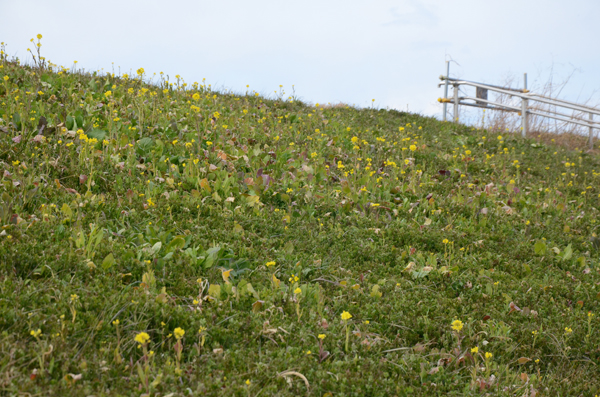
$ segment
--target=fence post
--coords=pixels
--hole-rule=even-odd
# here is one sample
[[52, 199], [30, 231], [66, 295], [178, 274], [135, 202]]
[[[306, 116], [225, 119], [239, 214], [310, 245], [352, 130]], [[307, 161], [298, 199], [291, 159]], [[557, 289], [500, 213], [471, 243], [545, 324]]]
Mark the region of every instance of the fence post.
[[[447, 99], [448, 97], [448, 89], [449, 69], [449, 61], [446, 61], [447, 67], [447, 71], [445, 83], [445, 87], [444, 98]], [[446, 121], [447, 119], [447, 104], [445, 101], [443, 104], [443, 121]]]
[[589, 142], [590, 150], [594, 149], [593, 148], [593, 128], [591, 125], [593, 122], [593, 113], [590, 112], [589, 115], [590, 124], [589, 131]]
[[453, 115], [454, 119], [454, 122], [457, 123], [459, 122], [458, 108], [459, 102], [458, 91], [459, 93], [459, 86], [458, 84], [454, 84], [454, 111]]
[[[528, 106], [528, 100], [524, 98], [522, 98], [522, 107], [521, 111], [522, 119], [522, 128], [521, 126], [522, 133], [522, 137], [526, 137], [527, 134], [528, 124], [527, 110]], [[523, 94], [527, 93], [527, 73], [525, 73], [524, 76], [524, 85]]]

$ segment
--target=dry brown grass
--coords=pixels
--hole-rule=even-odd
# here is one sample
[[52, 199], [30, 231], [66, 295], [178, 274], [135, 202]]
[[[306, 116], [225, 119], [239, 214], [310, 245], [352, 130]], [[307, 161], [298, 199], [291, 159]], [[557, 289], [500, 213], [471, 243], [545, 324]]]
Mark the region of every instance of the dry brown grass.
[[[589, 135], [589, 128], [570, 123], [551, 119], [531, 114], [528, 118], [528, 136], [533, 137], [544, 143], [560, 145], [572, 150], [579, 149], [594, 153], [600, 153], [600, 147], [598, 143], [599, 131], [594, 129], [594, 147], [591, 151], [588, 143]], [[514, 112], [490, 111], [480, 111], [479, 121], [477, 123], [477, 127], [486, 129], [491, 131], [521, 133], [521, 118], [520, 113]], [[545, 84], [533, 84], [529, 88], [531, 92], [551, 98], [560, 98], [562, 92], [568, 83], [573, 73], [563, 80], [558, 82], [551, 77]], [[506, 105], [521, 106], [521, 99], [507, 95], [491, 92], [494, 101]], [[529, 109], [545, 113], [558, 109], [553, 106], [530, 100]], [[501, 85], [507, 87], [522, 87], [521, 81], [513, 76], [507, 76]], [[563, 108], [561, 112], [570, 114], [571, 117], [585, 119], [589, 118], [587, 113], [574, 111], [570, 112]], [[578, 102], [583, 106], [599, 108], [590, 98]], [[596, 121], [600, 118], [595, 116]]]
[[571, 150], [582, 150], [591, 154], [600, 154], [600, 142], [598, 139], [594, 139], [594, 148], [590, 150], [588, 143], [588, 137], [580, 134], [568, 133], [558, 133], [539, 131], [532, 132], [530, 131], [528, 135], [545, 144], [556, 144]]
[[319, 108], [320, 107], [324, 109], [332, 109], [351, 108], [355, 109], [355, 106], [351, 105], [341, 102], [333, 104], [330, 103], [324, 104], [319, 104]]

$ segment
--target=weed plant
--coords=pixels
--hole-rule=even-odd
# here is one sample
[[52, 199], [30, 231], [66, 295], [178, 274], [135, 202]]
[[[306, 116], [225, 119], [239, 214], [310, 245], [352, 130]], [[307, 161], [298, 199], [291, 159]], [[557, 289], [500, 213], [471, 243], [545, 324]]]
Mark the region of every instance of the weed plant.
[[135, 75], [89, 72], [56, 66], [36, 53], [34, 66], [11, 59], [1, 49], [0, 80], [0, 395], [237, 395], [388, 396], [427, 395], [592, 395], [600, 393], [598, 317], [600, 293], [598, 220], [600, 162], [594, 155], [508, 134], [498, 134], [399, 111], [305, 104], [293, 97], [265, 98], [250, 90], [243, 94], [213, 91], [209, 85], [161, 75], [149, 79], [143, 67]]

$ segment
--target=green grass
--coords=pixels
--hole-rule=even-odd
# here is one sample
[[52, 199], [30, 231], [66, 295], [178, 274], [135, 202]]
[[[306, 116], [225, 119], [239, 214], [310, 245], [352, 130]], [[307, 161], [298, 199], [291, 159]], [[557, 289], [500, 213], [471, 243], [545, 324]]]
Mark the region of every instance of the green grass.
[[[599, 158], [507, 134], [492, 133], [395, 110], [310, 106], [292, 98], [263, 98], [252, 92], [241, 94], [213, 92], [209, 86], [174, 81], [85, 73], [45, 64], [25, 67], [3, 55], [0, 70], [0, 165], [1, 169], [0, 239], [0, 395], [262, 395], [360, 396], [417, 395], [593, 395], [600, 392], [598, 319], [600, 274], [597, 230]], [[186, 331], [178, 341], [175, 328]], [[345, 310], [353, 317], [341, 320]]]

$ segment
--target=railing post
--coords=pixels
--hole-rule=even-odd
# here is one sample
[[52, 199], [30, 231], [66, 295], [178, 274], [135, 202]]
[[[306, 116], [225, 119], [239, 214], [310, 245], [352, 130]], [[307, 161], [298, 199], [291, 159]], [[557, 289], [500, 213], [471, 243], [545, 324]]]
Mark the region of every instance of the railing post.
[[593, 113], [590, 112], [589, 115], [590, 124], [589, 131], [589, 142], [590, 150], [594, 149], [593, 148], [593, 128], [591, 125], [593, 122]]
[[458, 91], [459, 93], [459, 86], [458, 84], [454, 84], [454, 111], [453, 115], [454, 119], [454, 122], [457, 123], [459, 122], [458, 108], [459, 102]]
[[[447, 99], [448, 97], [448, 89], [449, 69], [449, 61], [446, 61], [447, 67], [447, 72], [446, 76], [445, 85], [444, 99]], [[443, 121], [446, 121], [447, 119], [447, 104], [445, 101], [443, 104]]]
[[[528, 119], [527, 115], [528, 101], [527, 99], [522, 98], [522, 107], [521, 111], [522, 119], [522, 128], [521, 126], [522, 133], [522, 137], [526, 137], [527, 133], [528, 125]], [[524, 76], [524, 85], [523, 94], [527, 93], [527, 73], [525, 73]]]

